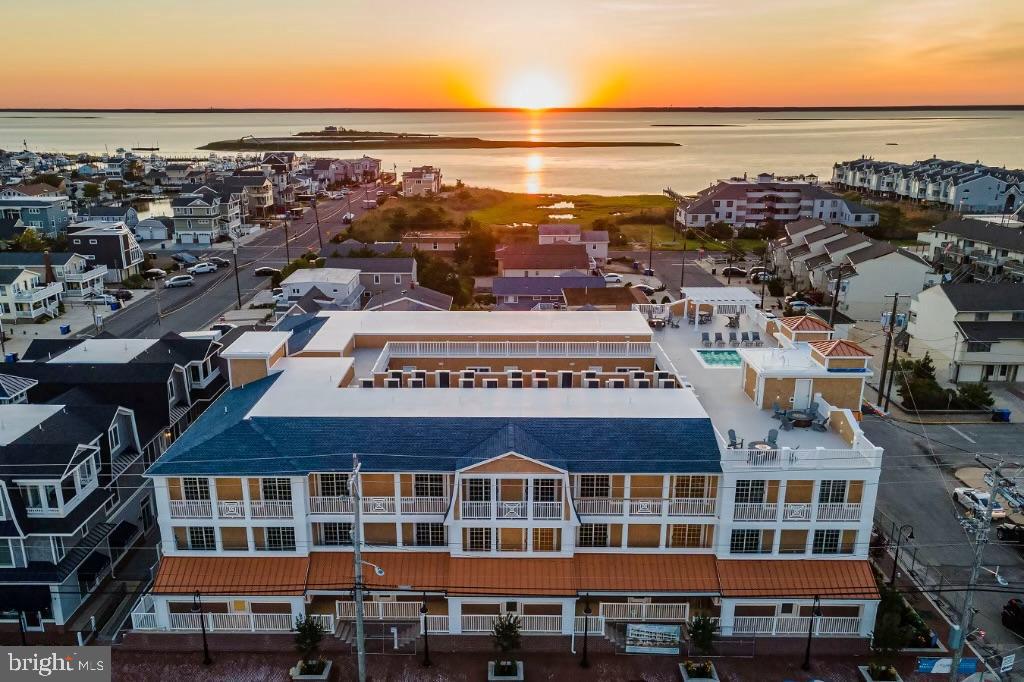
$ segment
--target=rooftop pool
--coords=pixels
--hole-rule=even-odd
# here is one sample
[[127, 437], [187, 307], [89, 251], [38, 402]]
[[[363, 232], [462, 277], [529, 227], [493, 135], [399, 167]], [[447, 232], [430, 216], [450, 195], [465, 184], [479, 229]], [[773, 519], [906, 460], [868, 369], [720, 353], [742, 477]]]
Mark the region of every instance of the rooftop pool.
[[695, 349], [695, 352], [700, 360], [705, 366], [713, 368], [736, 368], [740, 367], [742, 360], [739, 354], [736, 350], [717, 350]]

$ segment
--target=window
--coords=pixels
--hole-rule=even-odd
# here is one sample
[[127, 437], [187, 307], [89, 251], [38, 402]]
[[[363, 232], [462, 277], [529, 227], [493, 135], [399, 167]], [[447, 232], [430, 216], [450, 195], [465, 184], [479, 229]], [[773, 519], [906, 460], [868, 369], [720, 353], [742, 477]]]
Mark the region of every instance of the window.
[[683, 525], [671, 525], [670, 546], [676, 548], [692, 548], [705, 546], [704, 539], [704, 526], [693, 524], [687, 524]]
[[533, 488], [533, 500], [539, 502], [552, 502], [557, 501], [557, 497], [558, 479], [539, 479], [534, 481]]
[[988, 342], [972, 342], [968, 341], [966, 345], [966, 352], [991, 352], [992, 344]]
[[189, 477], [182, 478], [183, 495], [185, 500], [210, 500], [209, 480], [205, 478]]
[[444, 482], [443, 475], [439, 474], [416, 474], [414, 477], [414, 497], [444, 497]]
[[272, 551], [295, 551], [295, 532], [293, 527], [268, 527], [266, 530], [266, 549]]
[[706, 486], [707, 479], [703, 476], [676, 476], [674, 479], [673, 492], [673, 496], [677, 498], [705, 498], [709, 496]]
[[352, 523], [345, 523], [335, 522], [322, 524], [322, 544], [331, 546], [352, 545]]
[[291, 484], [289, 479], [285, 478], [267, 478], [261, 480], [261, 491], [264, 500], [275, 501], [291, 501]]
[[77, 470], [78, 482], [79, 489], [83, 489], [91, 485], [96, 482], [95, 473], [95, 468], [93, 459], [90, 457], [83, 461]]
[[609, 541], [608, 524], [581, 524], [579, 530], [579, 536], [578, 545], [581, 547], [607, 547]]
[[176, 397], [176, 392], [173, 378], [168, 380], [167, 384], [168, 394], [168, 398], [169, 402], [175, 401]]
[[468, 538], [468, 551], [491, 551], [491, 528], [471, 528], [467, 530]]
[[761, 551], [761, 531], [753, 529], [734, 529], [731, 536], [730, 547], [731, 553], [756, 553]]
[[763, 503], [765, 498], [765, 481], [761, 480], [739, 480], [736, 487], [735, 500], [736, 504], [751, 503]]
[[1011, 316], [1012, 321], [1024, 321], [1024, 312], [1013, 312]]
[[606, 475], [580, 475], [580, 498], [606, 498], [610, 496], [610, 477]]
[[467, 493], [469, 501], [490, 501], [491, 497], [491, 485], [489, 479], [469, 479], [467, 482]]
[[373, 284], [378, 285], [381, 283], [381, 276], [378, 274], [374, 274], [373, 277]]
[[10, 539], [0, 539], [0, 567], [13, 567], [14, 565], [13, 541]]
[[414, 525], [415, 537], [415, 544], [418, 546], [443, 546], [446, 544], [445, 537], [445, 529], [443, 523], [419, 523]]
[[847, 482], [844, 480], [824, 480], [820, 483], [818, 500], [819, 504], [831, 504], [844, 503], [846, 499], [846, 494]]
[[840, 547], [840, 538], [841, 534], [840, 530], [815, 530], [814, 533], [812, 547], [812, 553], [817, 554], [838, 554]]
[[188, 548], [195, 550], [216, 550], [216, 537], [215, 528], [211, 527], [188, 527]]
[[318, 475], [320, 495], [328, 497], [347, 497], [350, 495], [348, 474], [330, 473], [325, 473]]
[[976, 321], [988, 321], [989, 317], [989, 312], [976, 312], [974, 317]]
[[120, 442], [119, 426], [115, 424], [108, 430], [109, 446], [111, 451], [118, 449], [121, 443]]
[[399, 274], [395, 274], [394, 277], [394, 284], [399, 285], [402, 283], [401, 280], [401, 275]]
[[[58, 563], [64, 558], [66, 552], [63, 538], [60, 536], [51, 536], [55, 558]], [[1, 559], [0, 563], [2, 563]]]
[[533, 549], [537, 551], [557, 551], [554, 528], [533, 528]]

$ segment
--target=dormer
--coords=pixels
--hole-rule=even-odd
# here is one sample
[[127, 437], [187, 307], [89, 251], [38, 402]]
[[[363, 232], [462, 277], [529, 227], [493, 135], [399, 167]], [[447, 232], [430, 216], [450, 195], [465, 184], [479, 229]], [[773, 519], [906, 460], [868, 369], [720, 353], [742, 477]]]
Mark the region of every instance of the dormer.
[[813, 316], [806, 315], [780, 318], [776, 336], [782, 345], [790, 347], [799, 342], [828, 341], [832, 339], [834, 331], [832, 327], [825, 322]]
[[287, 355], [287, 344], [291, 332], [257, 332], [252, 331], [244, 333], [227, 348], [222, 351], [221, 357], [227, 361], [228, 378], [232, 389], [268, 376], [276, 363]]

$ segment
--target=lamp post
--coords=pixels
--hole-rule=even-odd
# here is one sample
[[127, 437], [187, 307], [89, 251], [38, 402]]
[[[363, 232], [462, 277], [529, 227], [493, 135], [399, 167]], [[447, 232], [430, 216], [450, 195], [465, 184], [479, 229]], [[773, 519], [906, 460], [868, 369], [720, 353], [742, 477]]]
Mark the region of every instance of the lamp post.
[[201, 627], [204, 657], [203, 662], [204, 665], [209, 665], [213, 663], [212, 658], [210, 657], [206, 633], [204, 614], [202, 610], [201, 593], [197, 590], [194, 594], [194, 600], [193, 613], [198, 613]]
[[429, 653], [429, 625], [427, 616], [428, 612], [428, 608], [426, 602], [426, 595], [424, 595], [424, 602], [420, 609], [420, 613], [423, 619], [424, 651], [424, 657], [422, 663], [422, 667], [430, 667], [432, 664]]
[[592, 611], [589, 601], [589, 596], [586, 597], [584, 612], [584, 629], [583, 652], [580, 662], [580, 667], [585, 668], [589, 668], [588, 651], [589, 625], [589, 618], [592, 612]]
[[905, 538], [908, 540], [913, 540], [914, 538], [913, 526], [910, 524], [904, 524], [899, 529], [897, 533], [897, 541], [893, 561], [893, 565], [889, 582], [890, 587], [894, 586], [898, 565], [898, 559], [902, 540], [903, 540], [905, 531], [909, 531]]
[[807, 642], [806, 644], [805, 657], [801, 667], [805, 671], [810, 671], [810, 663], [811, 643], [815, 627], [815, 618], [821, 614], [820, 603], [820, 597], [816, 594], [813, 601], [809, 625]]

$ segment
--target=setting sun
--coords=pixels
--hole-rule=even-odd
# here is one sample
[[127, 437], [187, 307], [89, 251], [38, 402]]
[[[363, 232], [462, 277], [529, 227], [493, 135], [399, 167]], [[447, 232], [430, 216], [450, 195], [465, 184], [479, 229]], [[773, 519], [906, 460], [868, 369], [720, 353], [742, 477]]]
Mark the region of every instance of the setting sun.
[[500, 105], [526, 109], [542, 109], [569, 106], [571, 102], [568, 84], [548, 73], [538, 72], [524, 72], [516, 75], [510, 79], [500, 93]]

